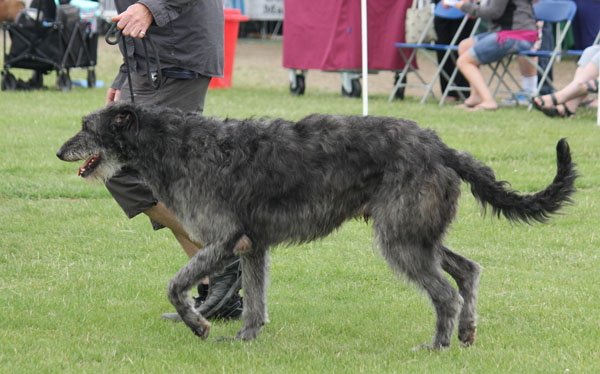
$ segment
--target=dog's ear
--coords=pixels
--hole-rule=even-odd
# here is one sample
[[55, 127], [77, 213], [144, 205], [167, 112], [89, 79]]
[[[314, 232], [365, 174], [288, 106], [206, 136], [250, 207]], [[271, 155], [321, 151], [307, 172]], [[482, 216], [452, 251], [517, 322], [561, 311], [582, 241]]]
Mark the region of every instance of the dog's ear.
[[136, 131], [136, 134], [139, 130], [139, 120], [136, 112], [132, 109], [127, 108], [120, 111], [114, 115], [111, 121], [115, 128], [121, 129], [125, 129], [129, 130], [132, 129]]

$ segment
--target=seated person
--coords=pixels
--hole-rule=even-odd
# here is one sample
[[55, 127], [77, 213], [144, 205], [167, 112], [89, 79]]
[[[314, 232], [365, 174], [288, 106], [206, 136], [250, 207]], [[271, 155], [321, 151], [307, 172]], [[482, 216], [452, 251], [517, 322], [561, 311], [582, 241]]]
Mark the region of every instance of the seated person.
[[498, 106], [489, 89], [479, 66], [499, 60], [508, 54], [531, 49], [538, 37], [537, 27], [533, 12], [532, 0], [489, 0], [485, 6], [462, 0], [453, 2], [453, 6], [474, 17], [479, 17], [487, 21], [489, 26], [489, 31], [464, 40], [459, 45], [459, 57], [457, 61], [457, 66], [469, 83], [470, 89], [470, 94], [463, 104], [457, 107], [467, 108], [472, 111], [477, 110], [496, 110]]
[[552, 94], [535, 97], [532, 100], [533, 107], [538, 110], [551, 117], [555, 117], [568, 118], [573, 116], [579, 106], [589, 93], [598, 93], [598, 78], [600, 63], [600, 45], [594, 45], [585, 49], [577, 64], [578, 66], [575, 72], [573, 80], [562, 89]]

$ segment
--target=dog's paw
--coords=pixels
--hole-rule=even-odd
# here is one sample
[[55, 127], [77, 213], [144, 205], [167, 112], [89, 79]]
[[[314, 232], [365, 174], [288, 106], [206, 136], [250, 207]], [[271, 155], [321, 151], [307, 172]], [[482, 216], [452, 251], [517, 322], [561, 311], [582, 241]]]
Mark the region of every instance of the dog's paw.
[[438, 344], [424, 343], [412, 348], [412, 351], [416, 352], [425, 350], [430, 351], [441, 351], [449, 347], [447, 346], [440, 345]]
[[476, 325], [474, 321], [470, 323], [466, 323], [464, 327], [462, 323], [459, 327], [458, 334], [458, 338], [464, 347], [470, 346], [474, 343], [475, 339], [476, 331]]
[[243, 328], [239, 330], [235, 338], [236, 340], [240, 340], [247, 341], [256, 339], [256, 338], [259, 334], [261, 330], [260, 328], [244, 328], [243, 326]]
[[211, 326], [209, 322], [205, 319], [201, 317], [194, 317], [190, 319], [186, 318], [183, 319], [186, 325], [191, 329], [194, 334], [204, 340], [208, 338], [210, 331]]

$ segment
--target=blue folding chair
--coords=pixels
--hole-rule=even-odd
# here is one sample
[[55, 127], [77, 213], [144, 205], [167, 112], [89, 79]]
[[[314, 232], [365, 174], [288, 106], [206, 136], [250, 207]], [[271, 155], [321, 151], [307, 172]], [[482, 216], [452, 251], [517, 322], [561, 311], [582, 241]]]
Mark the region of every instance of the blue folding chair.
[[[572, 21], [577, 11], [577, 7], [574, 1], [566, 0], [543, 0], [534, 5], [534, 12], [536, 19], [546, 22], [558, 25], [559, 31], [558, 31], [554, 50], [524, 51], [520, 52], [519, 55], [524, 56], [528, 61], [536, 66], [536, 70], [541, 74], [536, 91], [534, 96], [537, 96], [545, 82], [554, 88], [553, 82], [548, 76], [554, 63], [561, 53], [561, 46], [572, 23]], [[545, 69], [543, 69], [530, 57], [550, 57]], [[531, 110], [532, 106], [531, 104], [528, 109]]]
[[[445, 8], [441, 1], [435, 6], [434, 13], [424, 30], [417, 43], [395, 43], [394, 45], [399, 51], [405, 62], [405, 66], [399, 74], [397, 81], [389, 98], [389, 102], [393, 100], [398, 90], [407, 87], [416, 87], [425, 88], [426, 91], [421, 100], [423, 104], [431, 94], [434, 98], [433, 87], [441, 73], [447, 79], [451, 78], [443, 71], [443, 67], [453, 51], [457, 51], [457, 47], [458, 39], [462, 32], [468, 20], [468, 16], [459, 10], [453, 7]], [[450, 44], [440, 44], [422, 43], [430, 28], [434, 27], [434, 17], [439, 17], [449, 19], [463, 19], [451, 41]], [[428, 53], [422, 54], [435, 65], [437, 69], [433, 76], [427, 81], [421, 76], [417, 70], [413, 69], [411, 65], [416, 57], [418, 51], [424, 51]], [[406, 82], [406, 75], [413, 71], [422, 84], [411, 84]], [[442, 61], [438, 64], [436, 51], [445, 51]], [[406, 49], [412, 50], [408, 57], [402, 51]], [[477, 23], [473, 29], [474, 31], [477, 27]]]
[[[517, 55], [525, 57], [528, 62], [535, 66], [537, 71], [541, 74], [536, 90], [531, 97], [537, 96], [546, 81], [553, 87], [553, 82], [548, 76], [557, 57], [561, 55], [560, 47], [571, 25], [572, 21], [577, 9], [576, 4], [570, 0], [542, 0], [534, 5], [534, 14], [536, 19], [558, 25], [557, 39], [553, 50], [524, 51], [515, 54], [511, 54], [500, 60], [488, 65], [492, 71], [492, 73], [488, 81], [488, 87], [492, 86], [493, 81], [497, 78], [498, 81], [492, 94], [495, 98], [500, 92], [506, 92], [516, 100], [518, 94], [522, 93], [521, 83], [512, 74], [509, 70], [510, 64]], [[550, 57], [545, 69], [542, 69], [533, 58], [543, 56]], [[453, 85], [453, 80], [458, 70], [456, 68], [449, 81], [445, 93], [453, 89], [459, 89], [461, 88]], [[516, 89], [513, 90], [508, 79], [509, 77]], [[500, 91], [501, 86], [505, 87], [506, 91]], [[528, 110], [531, 110], [532, 106], [530, 104]], [[469, 90], [469, 88], [463, 88], [463, 90]]]
[[[567, 55], [574, 56], [580, 56], [583, 54], [583, 50], [567, 50], [566, 53]], [[596, 45], [600, 44], [600, 31], [599, 31], [592, 45]]]

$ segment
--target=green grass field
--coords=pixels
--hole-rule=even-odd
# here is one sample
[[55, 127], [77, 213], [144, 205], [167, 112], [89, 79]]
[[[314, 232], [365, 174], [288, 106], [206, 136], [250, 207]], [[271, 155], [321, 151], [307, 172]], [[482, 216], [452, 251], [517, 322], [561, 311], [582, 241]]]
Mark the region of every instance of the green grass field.
[[[431, 340], [436, 317], [427, 298], [413, 286], [392, 275], [373, 244], [372, 229], [360, 221], [350, 221], [330, 236], [307, 245], [277, 248], [272, 251], [269, 311], [271, 320], [255, 342], [214, 342], [215, 337], [235, 335], [242, 322], [214, 323], [209, 340], [199, 340], [183, 325], [160, 320], [160, 313], [173, 311], [165, 295], [166, 283], [187, 260], [170, 232], [153, 232], [145, 217], [128, 221], [102, 185], [87, 184], [77, 177], [78, 165], [61, 162], [54, 155], [62, 143], [79, 129], [81, 116], [103, 105], [105, 89], [75, 88], [67, 94], [51, 89], [41, 91], [0, 93], [0, 373], [177, 373], [181, 372], [226, 373], [598, 373], [600, 366], [599, 228], [600, 188], [599, 157], [600, 131], [593, 111], [580, 110], [572, 120], [551, 119], [523, 108], [506, 108], [490, 113], [470, 113], [432, 103], [422, 105], [414, 98], [388, 104], [386, 95], [370, 96], [370, 114], [409, 118], [436, 130], [449, 146], [468, 151], [496, 170], [498, 178], [510, 181], [513, 188], [529, 193], [549, 185], [555, 173], [555, 145], [559, 138], [568, 137], [580, 174], [574, 204], [546, 225], [518, 225], [484, 215], [464, 185], [459, 214], [445, 241], [454, 249], [484, 265], [479, 294], [479, 329], [475, 345], [464, 349], [454, 337], [451, 348], [443, 352], [411, 351], [412, 347]], [[270, 116], [297, 119], [312, 112], [360, 114], [361, 101], [343, 98], [338, 94], [311, 88], [303, 97], [291, 97], [286, 80], [274, 83], [263, 80], [268, 71], [246, 71], [240, 64], [233, 89], [209, 91], [205, 114], [220, 117]], [[116, 54], [103, 48], [97, 77], [109, 83], [118, 61]], [[46, 84], [52, 87], [55, 74], [46, 77]]]

